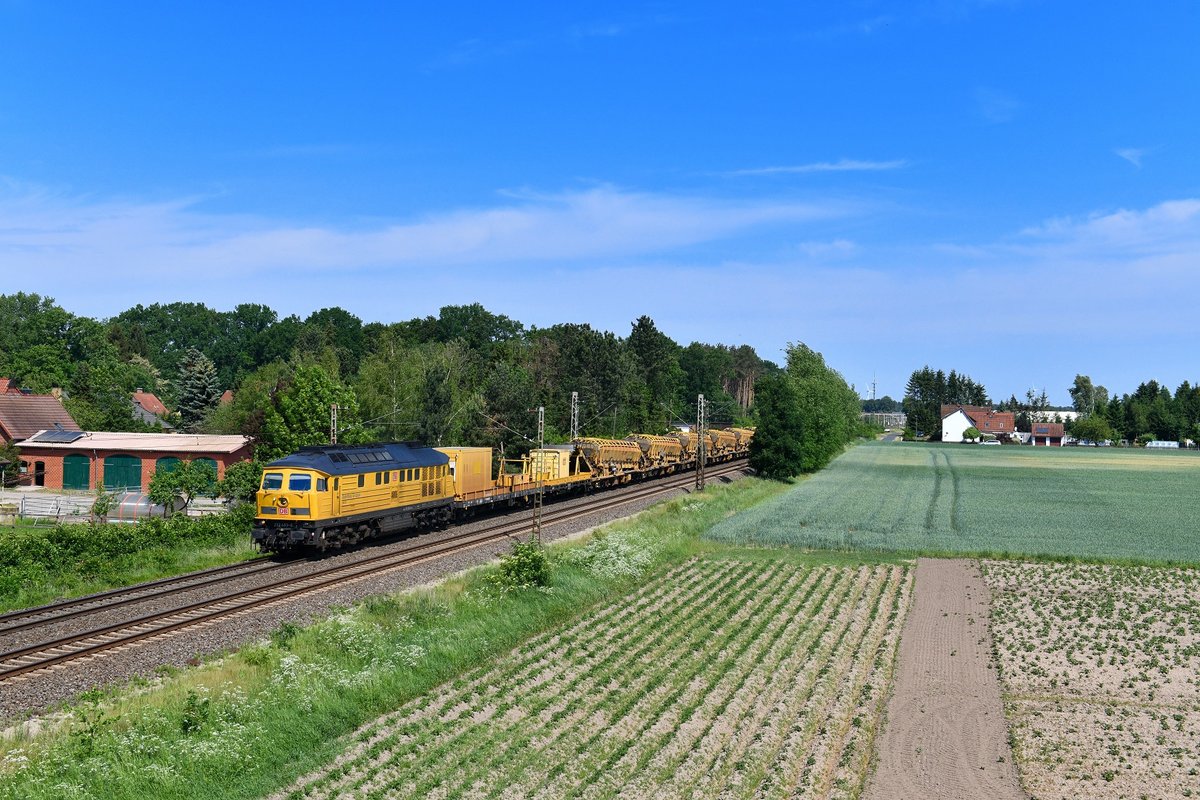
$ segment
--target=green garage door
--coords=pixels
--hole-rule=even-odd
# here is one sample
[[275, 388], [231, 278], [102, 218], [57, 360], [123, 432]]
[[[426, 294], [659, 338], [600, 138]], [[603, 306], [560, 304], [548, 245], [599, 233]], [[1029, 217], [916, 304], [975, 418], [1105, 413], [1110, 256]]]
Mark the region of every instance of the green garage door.
[[156, 464], [156, 474], [160, 472], [172, 472], [176, 470], [181, 462], [180, 458], [167, 456], [157, 459]]
[[201, 493], [210, 496], [215, 496], [218, 467], [217, 462], [213, 459], [205, 457], [195, 459], [194, 463], [202, 468], [206, 468], [210, 471], [212, 480], [212, 487], [210, 491]]
[[86, 491], [90, 489], [90, 460], [86, 455], [72, 454], [65, 457], [63, 463], [63, 488], [69, 490], [82, 490]]
[[125, 455], [112, 455], [106, 457], [104, 461], [104, 485], [106, 490], [141, 490], [141, 459], [133, 456]]

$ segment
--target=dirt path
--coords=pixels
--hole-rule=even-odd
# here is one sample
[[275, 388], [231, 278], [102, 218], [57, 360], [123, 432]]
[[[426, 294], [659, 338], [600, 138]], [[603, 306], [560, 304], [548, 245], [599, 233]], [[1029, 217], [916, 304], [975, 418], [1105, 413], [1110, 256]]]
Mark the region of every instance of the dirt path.
[[886, 727], [878, 741], [879, 762], [864, 797], [868, 800], [927, 800], [975, 797], [1020, 800], [1026, 796], [1020, 788], [1007, 740], [998, 675], [989, 666], [988, 618], [990, 597], [976, 565], [968, 560], [919, 559], [916, 574], [913, 605], [902, 634], [894, 694], [888, 702]]

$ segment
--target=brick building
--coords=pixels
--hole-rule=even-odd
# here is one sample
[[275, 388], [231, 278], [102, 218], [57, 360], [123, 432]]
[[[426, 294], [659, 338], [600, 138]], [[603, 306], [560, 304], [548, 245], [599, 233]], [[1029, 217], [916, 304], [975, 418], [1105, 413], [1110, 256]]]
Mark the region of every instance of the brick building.
[[45, 488], [90, 491], [102, 486], [109, 490], [133, 490], [148, 491], [150, 480], [158, 469], [172, 469], [182, 461], [201, 461], [211, 463], [219, 478], [223, 478], [227, 466], [250, 458], [250, 441], [244, 436], [155, 433], [94, 432], [55, 430], [42, 430], [18, 444], [25, 473], [23, 482]]

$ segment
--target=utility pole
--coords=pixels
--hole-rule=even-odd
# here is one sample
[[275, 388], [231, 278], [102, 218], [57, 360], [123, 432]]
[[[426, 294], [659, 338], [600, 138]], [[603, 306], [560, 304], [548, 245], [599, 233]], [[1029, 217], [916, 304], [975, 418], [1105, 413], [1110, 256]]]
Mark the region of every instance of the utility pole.
[[579, 438], [579, 416], [578, 393], [573, 391], [571, 395], [570, 437], [571, 442]]
[[531, 535], [531, 541], [540, 545], [544, 482], [543, 479], [545, 467], [545, 457], [542, 451], [544, 447], [544, 406], [538, 406], [538, 423], [537, 430], [538, 452], [537, 458], [532, 462], [536, 473], [536, 491], [534, 496], [533, 523]]
[[330, 445], [337, 445], [337, 429], [338, 405], [335, 403], [330, 406], [331, 417], [330, 418]]
[[697, 491], [703, 491], [705, 486], [706, 442], [706, 405], [704, 395], [700, 394], [697, 401], [697, 462], [695, 486]]

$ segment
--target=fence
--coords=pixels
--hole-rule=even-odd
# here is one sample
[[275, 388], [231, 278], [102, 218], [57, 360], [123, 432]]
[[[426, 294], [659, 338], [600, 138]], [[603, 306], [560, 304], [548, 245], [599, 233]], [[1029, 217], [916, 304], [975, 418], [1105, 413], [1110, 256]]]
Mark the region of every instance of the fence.
[[16, 493], [15, 495], [7, 494], [0, 500], [0, 522], [10, 524], [16, 519], [27, 519], [35, 523], [43, 522], [52, 523], [85, 521], [90, 518], [91, 510], [95, 498], [90, 496], [78, 496]]
[[[95, 495], [80, 495], [0, 491], [0, 525], [12, 525], [18, 520], [26, 520], [36, 524], [44, 523], [49, 524], [84, 522], [90, 519]], [[196, 497], [187, 511], [190, 517], [224, 512], [228, 506], [217, 498]]]

